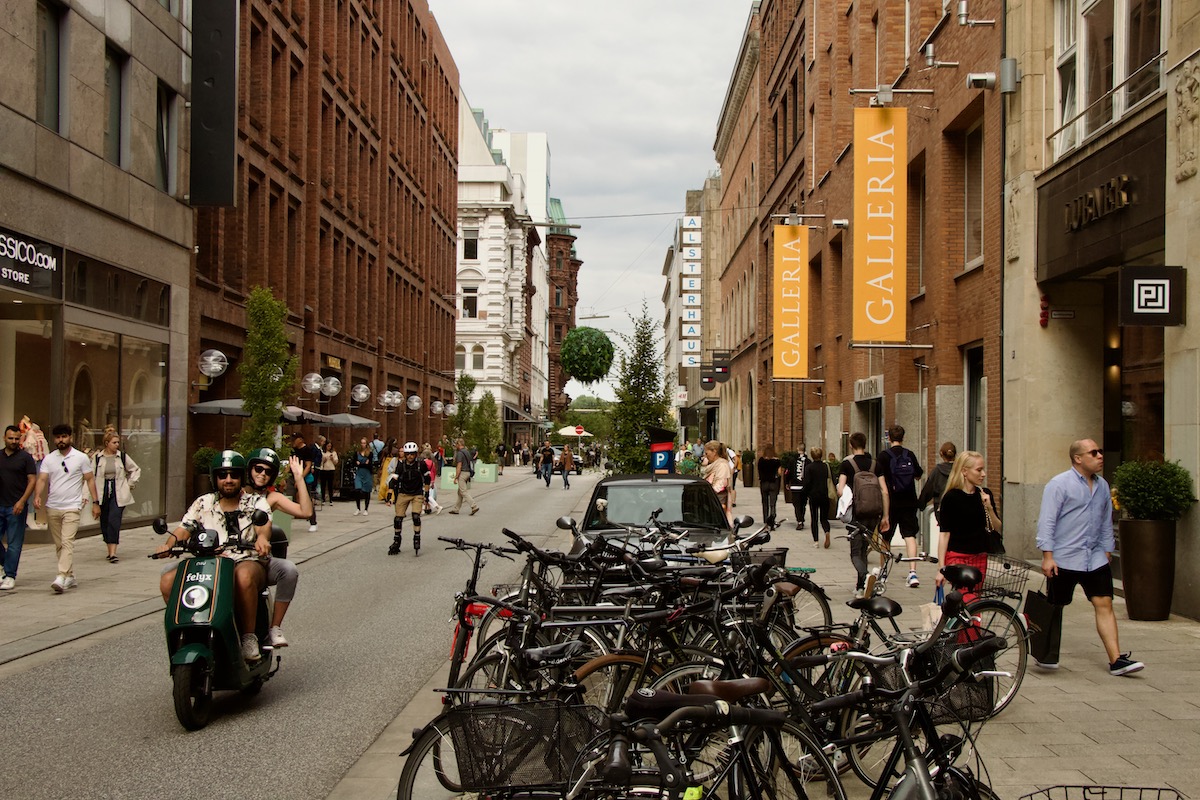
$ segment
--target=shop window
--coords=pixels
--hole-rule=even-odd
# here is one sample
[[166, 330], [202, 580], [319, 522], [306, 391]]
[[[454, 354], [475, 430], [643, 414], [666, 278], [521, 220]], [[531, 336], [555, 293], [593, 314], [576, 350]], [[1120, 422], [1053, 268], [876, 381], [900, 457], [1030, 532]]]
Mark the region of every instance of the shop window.
[[59, 6], [40, 0], [37, 5], [36, 80], [36, 113], [38, 122], [54, 131], [60, 132], [61, 78], [64, 54], [61, 45], [62, 28], [65, 15]]

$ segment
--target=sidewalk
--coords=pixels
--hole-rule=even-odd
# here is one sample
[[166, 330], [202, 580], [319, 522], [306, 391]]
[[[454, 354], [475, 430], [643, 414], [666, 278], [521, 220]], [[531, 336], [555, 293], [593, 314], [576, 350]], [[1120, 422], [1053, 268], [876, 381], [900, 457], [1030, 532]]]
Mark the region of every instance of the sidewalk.
[[[105, 560], [106, 547], [98, 535], [75, 540], [74, 572], [80, 586], [58, 596], [50, 587], [58, 570], [53, 544], [26, 543], [23, 548], [15, 589], [0, 592], [0, 666], [151, 614], [162, 614], [163, 602], [158, 590], [158, 577], [166, 562], [145, 557], [160, 545], [162, 539], [148, 526], [122, 530], [119, 551], [120, 561], [114, 565]], [[309, 533], [306, 520], [295, 520], [291, 530], [288, 558], [298, 564], [386, 528], [391, 530], [392, 510], [374, 499], [367, 517], [353, 515], [353, 501], [337, 501], [332, 508], [325, 506], [318, 509], [318, 531]], [[483, 497], [507, 484], [503, 481], [472, 486], [474, 496]]]
[[[1014, 799], [1048, 786], [1090, 784], [1137, 786], [1171, 786], [1193, 798], [1200, 798], [1200, 766], [1188, 753], [1200, 752], [1200, 673], [1195, 656], [1200, 640], [1200, 623], [1176, 616], [1165, 622], [1136, 622], [1126, 619], [1124, 599], [1115, 599], [1122, 648], [1148, 664], [1143, 672], [1124, 678], [1111, 677], [1095, 628], [1091, 607], [1080, 591], [1065, 611], [1060, 670], [1048, 673], [1030, 664], [1017, 697], [1006, 710], [984, 727], [978, 746], [997, 797]], [[412, 733], [440, 713], [440, 696], [432, 691], [444, 684], [444, 670], [439, 670], [364, 754], [328, 796], [329, 800], [387, 800], [394, 797], [403, 759], [397, 755], [412, 742]], [[835, 621], [846, 622], [854, 616], [844, 603], [853, 598], [855, 577], [846, 540], [833, 538], [829, 549], [813, 546], [810, 530], [797, 531], [791, 518], [774, 535], [770, 546], [788, 546], [788, 566], [815, 566], [814, 579], [828, 591]], [[905, 607], [900, 628], [913, 630], [920, 625], [919, 605], [932, 600], [935, 565], [920, 565], [921, 588], [905, 586], [906, 570], [895, 569], [887, 594]], [[761, 517], [758, 489], [740, 488], [737, 513]], [[866, 798], [870, 793], [848, 772], [845, 785], [850, 798]], [[1031, 570], [1029, 588], [1042, 585], [1041, 574]], [[791, 517], [792, 509], [779, 500], [779, 517]], [[844, 525], [833, 522], [832, 537], [844, 535]], [[573, 515], [578, 518], [587, 499], [582, 498]], [[559, 547], [568, 544], [565, 531]]]

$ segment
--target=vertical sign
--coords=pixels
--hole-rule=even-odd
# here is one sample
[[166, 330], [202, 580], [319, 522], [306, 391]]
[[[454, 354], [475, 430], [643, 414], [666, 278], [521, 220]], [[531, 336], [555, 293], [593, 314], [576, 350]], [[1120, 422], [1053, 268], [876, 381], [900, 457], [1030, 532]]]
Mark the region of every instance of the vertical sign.
[[680, 220], [680, 253], [681, 259], [678, 276], [680, 294], [681, 316], [680, 342], [681, 368], [699, 367], [702, 355], [701, 338], [700, 306], [702, 293], [702, 224], [700, 215], [688, 215]]
[[854, 127], [854, 175], [853, 312], [852, 339], [858, 341], [907, 342], [906, 317], [907, 125], [905, 108], [855, 108]]
[[773, 361], [772, 374], [774, 378], [808, 378], [808, 361], [809, 255], [808, 250], [809, 230], [807, 226], [776, 225], [774, 231]]

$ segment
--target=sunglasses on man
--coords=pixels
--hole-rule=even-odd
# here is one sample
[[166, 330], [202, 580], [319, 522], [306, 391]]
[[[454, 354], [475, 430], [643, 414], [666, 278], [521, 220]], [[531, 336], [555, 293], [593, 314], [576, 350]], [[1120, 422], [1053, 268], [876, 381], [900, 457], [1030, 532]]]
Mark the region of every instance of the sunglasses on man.
[[225, 469], [216, 471], [214, 474], [215, 479], [219, 481], [231, 478], [241, 478], [241, 473], [237, 470]]

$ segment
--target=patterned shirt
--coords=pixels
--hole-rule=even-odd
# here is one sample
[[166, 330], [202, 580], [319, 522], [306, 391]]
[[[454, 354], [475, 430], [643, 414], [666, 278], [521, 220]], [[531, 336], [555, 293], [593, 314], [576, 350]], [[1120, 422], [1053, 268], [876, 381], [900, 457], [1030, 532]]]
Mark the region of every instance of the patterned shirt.
[[[271, 510], [267, 499], [261, 495], [244, 493], [240, 496], [237, 511], [231, 520], [219, 506], [219, 494], [210, 492], [196, 498], [184, 516], [181, 524], [192, 522], [198, 522], [206, 528], [217, 532], [219, 542], [224, 545], [232, 538], [240, 536], [243, 545], [252, 546], [258, 536], [251, 521], [254, 511], [261, 510], [270, 516]], [[253, 550], [230, 550], [225, 552], [224, 556], [237, 560], [258, 557]]]

